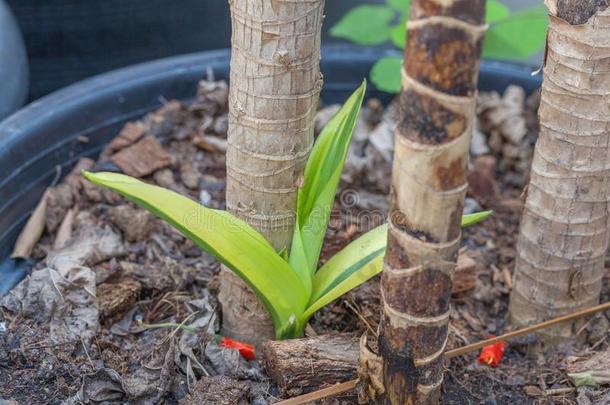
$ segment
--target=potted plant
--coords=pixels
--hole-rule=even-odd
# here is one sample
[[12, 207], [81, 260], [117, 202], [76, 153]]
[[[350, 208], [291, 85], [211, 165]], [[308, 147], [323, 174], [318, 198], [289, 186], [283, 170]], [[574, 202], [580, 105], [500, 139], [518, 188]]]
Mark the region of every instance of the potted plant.
[[[276, 339], [301, 337], [317, 311], [381, 271], [381, 259], [386, 247], [386, 226], [369, 231], [350, 226], [345, 229], [327, 231], [343, 167], [364, 99], [374, 95], [388, 101], [388, 97], [374, 88], [367, 93], [361, 81], [375, 62], [393, 52], [350, 47], [331, 47], [324, 51], [321, 67], [328, 83], [322, 101], [344, 103], [320, 132], [306, 161], [303, 174], [294, 179], [296, 187], [295, 221], [290, 251], [281, 245], [275, 246], [251, 224], [239, 218], [239, 207], [230, 214], [223, 210], [224, 176], [224, 151], [229, 147], [244, 149], [246, 144], [225, 138], [229, 107], [235, 120], [248, 114], [235, 97], [227, 98], [226, 85], [211, 79], [228, 78], [228, 51], [185, 56], [138, 66], [91, 79], [43, 99], [0, 124], [0, 138], [3, 142], [0, 192], [3, 199], [1, 226], [3, 254], [7, 257], [19, 232], [19, 245], [34, 237], [34, 256], [47, 258], [35, 264], [25, 260], [33, 250], [23, 249], [2, 263], [2, 286], [8, 291], [33, 265], [38, 267], [1, 304], [9, 310], [8, 342], [27, 326], [14, 317], [16, 307], [31, 316], [44, 316], [46, 311], [33, 311], [31, 307], [55, 308], [48, 325], [38, 323], [37, 329], [49, 328], [50, 339], [58, 339], [66, 352], [88, 361], [86, 375], [74, 400], [159, 400], [184, 398], [185, 390], [201, 396], [192, 401], [207, 402], [228, 395], [255, 394], [238, 379], [253, 381], [261, 378], [254, 363], [244, 364], [222, 351], [222, 347], [235, 347], [249, 361], [253, 359], [252, 347], [212, 334], [216, 331], [214, 303], [212, 276], [188, 278], [188, 267], [217, 271], [212, 262], [190, 245], [187, 238], [235, 272], [253, 289], [272, 318]], [[186, 239], [109, 191], [94, 187], [74, 172], [58, 185], [63, 170], [57, 161], [69, 170], [80, 157], [102, 154], [98, 163], [89, 160], [84, 175], [91, 182], [117, 192], [150, 211], [184, 234]], [[148, 367], [141, 367], [143, 357], [124, 368], [105, 352], [112, 350], [125, 353], [121, 338], [101, 339], [96, 334], [101, 322], [103, 331], [119, 336], [138, 335], [136, 346], [145, 350]], [[43, 210], [63, 204], [58, 196], [48, 197], [60, 187], [67, 187], [72, 198], [75, 190], [86, 202], [70, 200], [51, 225]], [[81, 234], [67, 240], [60, 232], [75, 225], [79, 229], [96, 229], [112, 241], [97, 244]], [[532, 89], [536, 82], [527, 68], [511, 67], [519, 73], [510, 79]], [[462, 212], [457, 208], [446, 222], [445, 211], [434, 217], [435, 224], [450, 223], [455, 234]], [[193, 100], [195, 84], [204, 70], [210, 79], [202, 83], [195, 101], [189, 107], [167, 99]], [[355, 365], [346, 361], [352, 348], [341, 346], [344, 352], [332, 358], [355, 373]], [[108, 144], [125, 121], [136, 119], [160, 104], [162, 108], [139, 121], [130, 123]], [[326, 377], [325, 370], [297, 355], [292, 361], [304, 365]], [[482, 83], [500, 83], [482, 63]], [[471, 75], [468, 97], [474, 106], [475, 74]], [[373, 100], [364, 110], [371, 116], [382, 107]], [[69, 331], [55, 314], [64, 314], [73, 322]], [[324, 356], [312, 344], [301, 355]], [[248, 169], [243, 160], [233, 159], [233, 170]], [[461, 225], [484, 218], [486, 214], [465, 217]], [[24, 231], [20, 230], [31, 208], [38, 204]], [[414, 200], [418, 197], [402, 190], [401, 202]], [[112, 388], [101, 392], [93, 387], [102, 380]], [[452, 176], [451, 170], [438, 170], [444, 182]], [[65, 334], [74, 339], [74, 330], [83, 331], [76, 340], [65, 340]], [[453, 260], [457, 254], [457, 244], [446, 259]], [[465, 167], [466, 147], [458, 153]], [[425, 243], [428, 235], [411, 229]], [[334, 318], [325, 311], [317, 320]], [[93, 360], [101, 359], [105, 367], [99, 369]], [[397, 260], [404, 260], [404, 253], [394, 251]], [[219, 393], [210, 392], [209, 387], [222, 387]], [[148, 377], [147, 389], [137, 389]], [[365, 315], [362, 326], [372, 329]], [[423, 211], [416, 219], [427, 223]], [[461, 209], [462, 194], [454, 200]], [[174, 192], [151, 184], [164, 184]], [[110, 256], [103, 254], [104, 248], [113, 250]], [[43, 193], [51, 181], [54, 187]], [[459, 134], [466, 136], [465, 124]], [[36, 344], [27, 349], [41, 350]], [[417, 183], [416, 174], [408, 178]], [[404, 111], [412, 104], [403, 103]]]

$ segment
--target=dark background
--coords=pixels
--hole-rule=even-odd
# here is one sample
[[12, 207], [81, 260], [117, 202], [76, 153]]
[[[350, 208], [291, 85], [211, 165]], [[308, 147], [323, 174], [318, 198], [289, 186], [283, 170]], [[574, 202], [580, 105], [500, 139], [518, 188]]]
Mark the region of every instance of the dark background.
[[[206, 50], [230, 47], [230, 20], [227, 0], [8, 0], [22, 30], [28, 51], [30, 67], [30, 101], [79, 80], [116, 68], [169, 56]], [[348, 10], [360, 3], [381, 3], [385, 0], [327, 0], [324, 28], [324, 43], [337, 42], [327, 34], [333, 24]]]

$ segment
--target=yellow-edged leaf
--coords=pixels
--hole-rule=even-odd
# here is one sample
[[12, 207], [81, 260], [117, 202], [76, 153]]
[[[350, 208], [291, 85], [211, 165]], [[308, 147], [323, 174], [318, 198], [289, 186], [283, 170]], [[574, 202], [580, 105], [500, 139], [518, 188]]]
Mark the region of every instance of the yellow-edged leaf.
[[461, 222], [461, 227], [464, 228], [474, 225], [486, 219], [493, 214], [493, 210], [489, 210], [487, 211], [478, 212], [471, 214], [463, 215]]
[[[387, 223], [368, 232], [351, 243], [335, 255], [323, 266], [318, 271], [313, 278], [312, 293], [308, 307], [304, 315], [305, 320], [312, 316], [315, 312], [352, 289], [358, 286], [382, 271], [387, 239]], [[493, 211], [485, 211], [462, 216], [461, 227], [467, 227], [473, 225], [489, 217]]]
[[280, 337], [284, 331], [293, 327], [295, 317], [299, 318], [306, 306], [309, 295], [301, 280], [288, 264], [259, 233], [243, 221], [224, 211], [207, 208], [188, 198], [172, 191], [161, 188], [121, 174], [111, 173], [95, 173], [83, 172], [84, 176], [93, 183], [115, 191], [169, 223], [204, 250], [210, 253], [238, 274], [256, 293], [272, 316], [276, 332]]
[[366, 89], [366, 81], [354, 92], [321, 132], [312, 150], [304, 171], [304, 182], [298, 193], [297, 216], [289, 262], [293, 269], [303, 278], [311, 279], [316, 269], [336, 192], [355, 125], [359, 114]]
[[327, 304], [381, 272], [387, 237], [387, 225], [384, 224], [359, 237], [335, 255], [316, 272], [313, 282], [313, 289], [309, 306], [304, 315], [308, 317]]

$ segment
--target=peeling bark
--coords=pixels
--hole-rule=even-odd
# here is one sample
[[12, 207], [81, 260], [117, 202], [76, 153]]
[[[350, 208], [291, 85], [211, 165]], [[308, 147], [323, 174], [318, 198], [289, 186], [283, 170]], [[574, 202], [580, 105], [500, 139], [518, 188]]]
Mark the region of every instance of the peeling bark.
[[545, 2], [551, 14], [559, 18], [572, 25], [585, 24], [596, 12], [604, 10], [608, 7], [608, 0], [554, 0], [548, 1]]
[[278, 386], [282, 395], [294, 396], [317, 390], [325, 386], [347, 381], [356, 377], [359, 350], [358, 339], [349, 334], [329, 334], [310, 338], [265, 342], [262, 349], [263, 363], [267, 373]]
[[[396, 129], [389, 225], [388, 243], [381, 283], [383, 311], [378, 344], [384, 389], [380, 394], [378, 376], [360, 379], [369, 385], [362, 388], [360, 399], [366, 401], [366, 393], [378, 393], [370, 401], [392, 404], [438, 404], [443, 376], [443, 353], [447, 340], [449, 313], [449, 302], [461, 235], [460, 223], [467, 186], [466, 179], [469, 147], [474, 118], [477, 77], [483, 38], [486, 27], [484, 23], [485, 8], [483, 0], [414, 0], [411, 7], [400, 100], [400, 119]], [[370, 353], [362, 349], [361, 357], [371, 359]]]
[[[323, 18], [324, 0], [230, 0], [233, 32], [229, 102], [230, 106], [227, 158], [227, 210], [246, 221], [265, 236], [278, 251], [290, 247], [294, 224], [298, 182], [313, 143], [313, 123], [322, 81], [319, 69], [321, 27]], [[271, 319], [262, 305], [247, 286], [227, 269], [223, 269], [219, 299], [223, 309], [223, 330], [227, 335], [255, 343], [274, 337]]]
[[[510, 318], [516, 327], [534, 323], [591, 306], [598, 303], [604, 270], [604, 259], [609, 237], [608, 192], [610, 177], [610, 13], [607, 0], [546, 0], [551, 14], [539, 116], [541, 128], [533, 159], [528, 194], [521, 222], [513, 290], [510, 303]], [[551, 340], [571, 337], [577, 325], [568, 323], [544, 331], [542, 337]]]

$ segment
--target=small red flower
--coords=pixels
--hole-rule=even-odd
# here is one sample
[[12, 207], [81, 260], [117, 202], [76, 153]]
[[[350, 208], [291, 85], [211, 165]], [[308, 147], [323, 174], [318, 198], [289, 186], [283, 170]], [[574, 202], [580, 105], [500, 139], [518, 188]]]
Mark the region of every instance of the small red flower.
[[491, 367], [497, 367], [503, 358], [504, 352], [507, 346], [507, 342], [501, 341], [484, 347], [483, 348], [480, 355], [478, 359], [479, 363], [487, 365]]
[[252, 361], [256, 359], [255, 352], [255, 348], [253, 345], [234, 340], [227, 337], [217, 336], [216, 339], [218, 345], [222, 347], [238, 350], [242, 357], [248, 361]]

